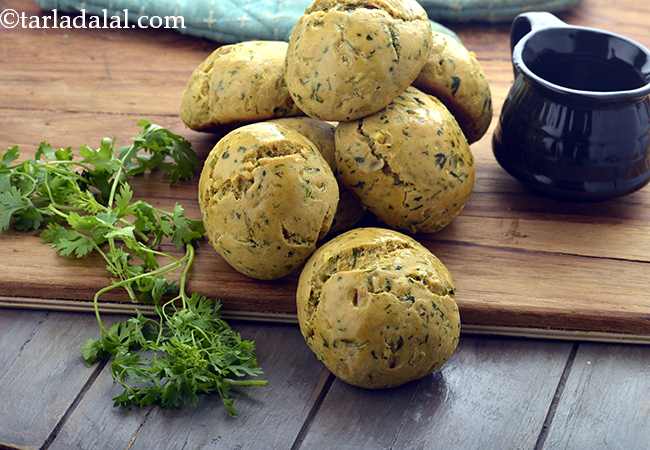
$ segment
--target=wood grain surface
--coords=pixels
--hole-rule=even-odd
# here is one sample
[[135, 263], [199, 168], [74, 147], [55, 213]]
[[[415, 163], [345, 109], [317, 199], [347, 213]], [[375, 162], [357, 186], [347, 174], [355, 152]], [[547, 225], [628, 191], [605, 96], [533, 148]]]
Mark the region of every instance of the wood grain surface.
[[[156, 409], [124, 411], [113, 408], [109, 398], [117, 393], [107, 366], [84, 367], [79, 356], [79, 344], [98, 333], [93, 315], [14, 311], [0, 309], [0, 448], [227, 448], [246, 449], [293, 448], [407, 448], [646, 449], [650, 440], [649, 374], [650, 349], [644, 347], [562, 343], [465, 336], [456, 355], [441, 372], [396, 390], [374, 392], [356, 389], [334, 380], [309, 352], [295, 326], [234, 323], [245, 336], [256, 339], [260, 361], [272, 384], [239, 400], [240, 417], [230, 421], [214, 398], [203, 402], [197, 408], [165, 413]], [[618, 332], [649, 334], [648, 251], [649, 188], [614, 202], [591, 204], [562, 203], [530, 195], [499, 169], [493, 159], [487, 138], [472, 147], [479, 163], [479, 177], [473, 198], [464, 214], [449, 229], [425, 240], [455, 271], [466, 329], [515, 330], [547, 336], [574, 329], [605, 331], [599, 337]], [[135, 132], [136, 119], [146, 116], [189, 137], [203, 156], [217, 138], [184, 130], [176, 114], [179, 91], [191, 70], [215, 44], [163, 32], [11, 31], [0, 28], [0, 148], [18, 142], [28, 155], [42, 138], [58, 145], [94, 144], [105, 134], [124, 142]], [[56, 256], [33, 236], [9, 235], [0, 238], [0, 303], [42, 307], [45, 300], [69, 299], [53, 306], [84, 304], [92, 292], [108, 280], [97, 261], [69, 262]], [[237, 276], [203, 245], [193, 287], [214, 294], [227, 287], [226, 307], [247, 307], [246, 299], [256, 299], [255, 308], [292, 311], [291, 292], [293, 280], [262, 284]], [[565, 20], [608, 28], [649, 44], [650, 5], [633, 0], [588, 0]], [[507, 28], [471, 25], [457, 29], [467, 45], [478, 53], [493, 86], [496, 106], [500, 106], [512, 77], [507, 60]], [[192, 184], [171, 188], [158, 179], [137, 181], [138, 193], [165, 207], [181, 200], [194, 215], [198, 214]], [[0, 0], [0, 7], [39, 12], [31, 1]], [[111, 311], [121, 310], [113, 297]]]
[[432, 449], [469, 449], [496, 450], [534, 447], [570, 352], [571, 344], [493, 339], [486, 341], [475, 338], [464, 338], [458, 351], [439, 373], [396, 389], [385, 391], [373, 391], [358, 389], [336, 380], [324, 400], [302, 443], [304, 449]]
[[[620, 199], [601, 203], [570, 203], [542, 198], [526, 191], [497, 165], [490, 149], [491, 132], [472, 147], [478, 165], [476, 190], [461, 217], [439, 234], [417, 236], [453, 271], [458, 287], [458, 299], [464, 324], [475, 330], [537, 329], [552, 337], [554, 329], [561, 335], [589, 336], [578, 332], [596, 332], [605, 336], [629, 335], [650, 343], [650, 188]], [[148, 118], [187, 136], [203, 158], [219, 137], [185, 130], [177, 115], [181, 92], [192, 70], [216, 44], [168, 32], [68, 30], [0, 30], [0, 148], [19, 143], [28, 157], [42, 139], [61, 146], [98, 143], [102, 136], [114, 136], [118, 142], [128, 142], [140, 117]], [[88, 308], [91, 295], [108, 281], [99, 260], [66, 261], [41, 244], [36, 236], [10, 233], [0, 236], [0, 295], [15, 299], [1, 304], [21, 305], [48, 308], [48, 303], [38, 299], [78, 301], [79, 308]], [[191, 288], [222, 299], [228, 312], [254, 312], [284, 318], [293, 315], [295, 276], [275, 282], [257, 282], [236, 273], [206, 245], [201, 245]], [[497, 117], [512, 80], [507, 26], [463, 26], [457, 30], [467, 46], [478, 54], [492, 87]], [[650, 4], [632, 1], [586, 0], [579, 9], [562, 17], [570, 23], [608, 28], [650, 45], [645, 17], [650, 16]], [[170, 187], [160, 178], [150, 177], [135, 181], [136, 193], [157, 205], [169, 207], [179, 200], [191, 214], [198, 217], [195, 183]], [[39, 9], [29, 2], [3, 0], [0, 5], [36, 13]], [[117, 302], [123, 298], [114, 294], [105, 300]]]
[[249, 390], [236, 398], [237, 418], [227, 416], [218, 398], [203, 399], [196, 408], [166, 411], [156, 408], [128, 412], [111, 406], [110, 398], [120, 392], [119, 388], [113, 385], [110, 370], [104, 370], [59, 431], [50, 448], [55, 449], [84, 448], [103, 448], [109, 441], [111, 448], [152, 449], [242, 448], [237, 445], [246, 442], [246, 448], [286, 449], [291, 446], [330, 375], [306, 347], [297, 329], [288, 325], [262, 326], [234, 324], [243, 336], [255, 340], [260, 363], [269, 382], [267, 387]]
[[614, 345], [582, 344], [578, 350], [556, 411], [553, 422], [545, 441], [545, 447], [552, 449], [597, 449], [604, 448], [613, 450], [644, 449], [650, 448], [650, 364], [650, 348]]
[[4, 310], [0, 315], [0, 399], [0, 448], [5, 444], [29, 448], [38, 448], [46, 441], [50, 432], [63, 417], [85, 385], [101, 367], [86, 368], [79, 355], [79, 350], [83, 342], [97, 334], [96, 322], [87, 314], [60, 314], [43, 312], [26, 316], [24, 312]]
[[[93, 315], [18, 311], [2, 311], [0, 317], [0, 367], [9, 368], [0, 385], [0, 449], [11, 447], [54, 449], [243, 449], [386, 448], [460, 448], [488, 449], [533, 448], [558, 386], [564, 377], [573, 344], [524, 340], [465, 337], [453, 359], [438, 373], [398, 389], [371, 391], [355, 388], [334, 380], [306, 347], [296, 326], [234, 323], [234, 327], [246, 337], [255, 339], [259, 361], [270, 383], [267, 387], [248, 391], [237, 396], [238, 418], [229, 418], [216, 398], [203, 398], [196, 408], [167, 411], [156, 408], [125, 410], [112, 407], [111, 397], [120, 392], [112, 381], [109, 365], [84, 368], [79, 353], [80, 337], [93, 337], [97, 331]], [[623, 388], [617, 384], [612, 384], [612, 396]], [[641, 430], [646, 423], [639, 420], [634, 423]], [[68, 378], [62, 378], [60, 372], [65, 367]]]
[[268, 387], [238, 397], [239, 418], [229, 419], [216, 398], [204, 399], [198, 407], [169, 412], [157, 409], [127, 410], [113, 408], [110, 398], [120, 390], [112, 383], [109, 366], [84, 368], [79, 355], [80, 341], [97, 333], [93, 315], [4, 310], [0, 314], [0, 399], [0, 448], [83, 449], [178, 448], [295, 449], [329, 448], [344, 449], [435, 449], [439, 448], [496, 449], [646, 449], [650, 440], [650, 409], [647, 399], [650, 375], [650, 348], [637, 346], [578, 344], [463, 336], [458, 352], [440, 372], [395, 390], [371, 391], [351, 387], [333, 379], [307, 349], [295, 326], [233, 323], [244, 336], [257, 340], [257, 354], [270, 382]]

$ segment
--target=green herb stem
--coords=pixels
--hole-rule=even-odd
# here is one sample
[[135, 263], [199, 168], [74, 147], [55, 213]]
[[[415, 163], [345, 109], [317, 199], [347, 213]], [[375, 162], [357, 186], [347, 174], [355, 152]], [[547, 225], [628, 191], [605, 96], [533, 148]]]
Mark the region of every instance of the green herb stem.
[[[186, 216], [183, 207], [177, 204], [172, 211], [162, 210], [142, 200], [133, 200], [133, 192], [128, 180], [134, 175], [161, 170], [174, 182], [192, 177], [199, 162], [186, 140], [157, 125], [141, 121], [142, 130], [130, 146], [116, 150], [111, 139], [104, 138], [97, 150], [83, 145], [76, 160], [70, 148], [55, 149], [45, 143], [41, 143], [34, 159], [12, 164], [20, 158], [17, 145], [0, 154], [0, 232], [12, 228], [19, 230], [42, 230], [40, 237], [62, 256], [81, 259], [96, 252], [102, 257], [112, 278], [110, 285], [98, 290], [92, 298], [93, 308], [99, 329], [99, 338], [90, 340], [82, 347], [82, 356], [88, 364], [110, 359], [112, 378], [123, 387], [123, 392], [113, 399], [116, 406], [146, 406], [177, 407], [197, 402], [199, 394], [215, 393], [221, 397], [228, 414], [236, 415], [230, 388], [266, 386], [266, 380], [252, 379], [263, 374], [256, 361], [254, 343], [245, 341], [221, 319], [219, 302], [188, 291], [189, 278], [195, 258], [194, 243], [204, 236], [203, 224]], [[132, 301], [149, 301], [155, 305], [156, 320], [146, 318], [136, 309], [137, 315], [107, 327], [100, 312], [100, 299], [106, 294], [117, 289], [124, 289]], [[159, 248], [164, 241], [186, 250], [180, 258]]]
[[268, 380], [236, 380], [225, 378], [224, 382], [232, 386], [245, 387], [262, 387], [268, 385]]
[[[99, 298], [104, 294], [118, 288], [126, 286], [133, 282], [143, 278], [148, 277], [163, 275], [180, 267], [187, 256], [187, 252], [185, 257], [153, 271], [128, 278], [105, 287], [96, 292], [93, 298], [93, 305], [98, 324], [101, 330], [106, 330], [101, 319], [99, 309]], [[191, 248], [193, 247], [189, 246], [187, 247]]]

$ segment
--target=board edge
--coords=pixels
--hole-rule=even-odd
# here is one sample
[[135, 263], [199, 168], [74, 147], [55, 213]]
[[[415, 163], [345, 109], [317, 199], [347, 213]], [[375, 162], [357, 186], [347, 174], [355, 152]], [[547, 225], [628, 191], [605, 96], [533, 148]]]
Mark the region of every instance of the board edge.
[[[461, 329], [462, 334], [475, 335], [498, 336], [552, 340], [597, 342], [627, 344], [650, 344], [650, 335], [644, 335], [561, 329], [513, 327], [469, 324], [462, 324]], [[92, 303], [72, 300], [48, 299], [33, 299], [18, 297], [6, 297], [0, 296], [0, 308], [40, 310], [67, 312], [90, 312], [94, 311]], [[276, 323], [297, 324], [297, 317], [292, 314], [223, 310], [223, 317], [228, 319]], [[153, 306], [114, 302], [102, 302], [99, 308], [100, 312], [108, 314], [133, 314], [136, 310], [148, 315], [154, 312]]]

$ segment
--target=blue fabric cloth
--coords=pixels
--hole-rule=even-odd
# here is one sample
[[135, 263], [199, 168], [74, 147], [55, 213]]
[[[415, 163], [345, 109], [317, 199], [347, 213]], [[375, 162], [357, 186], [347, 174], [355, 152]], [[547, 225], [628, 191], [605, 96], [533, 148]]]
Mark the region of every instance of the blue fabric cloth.
[[[313, 0], [85, 0], [37, 0], [42, 9], [75, 12], [84, 9], [91, 14], [101, 14], [103, 9], [107, 9], [109, 15], [121, 15], [122, 10], [129, 9], [130, 19], [136, 20], [140, 16], [183, 16], [186, 28], [177, 30], [183, 33], [203, 37], [224, 43], [231, 43], [254, 39], [267, 40], [287, 40], [294, 24]], [[433, 20], [439, 17], [448, 20], [508, 20], [521, 11], [534, 9], [557, 10], [576, 3], [580, 0], [419, 0]], [[454, 35], [450, 30], [435, 22], [431, 22], [434, 30]]]
[[[60, 11], [77, 12], [83, 9], [92, 14], [102, 14], [102, 9], [107, 9], [109, 15], [122, 15], [122, 10], [127, 9], [131, 19], [135, 20], [140, 16], [184, 16], [186, 29], [178, 29], [179, 32], [210, 39], [223, 43], [231, 43], [249, 40], [288, 40], [292, 27], [312, 0], [85, 0], [36, 0], [42, 9], [49, 10], [56, 9]], [[432, 26], [435, 30], [454, 35], [450, 30], [432, 21]]]

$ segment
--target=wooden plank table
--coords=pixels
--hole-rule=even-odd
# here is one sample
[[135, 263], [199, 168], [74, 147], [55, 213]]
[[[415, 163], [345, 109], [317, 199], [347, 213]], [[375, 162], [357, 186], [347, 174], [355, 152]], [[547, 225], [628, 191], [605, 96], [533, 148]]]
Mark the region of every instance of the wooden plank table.
[[229, 418], [216, 398], [204, 399], [196, 409], [165, 411], [155, 408], [127, 411], [113, 408], [110, 399], [120, 391], [112, 382], [108, 366], [84, 367], [77, 352], [82, 341], [96, 335], [96, 321], [88, 314], [2, 310], [0, 318], [0, 448], [97, 449], [345, 449], [559, 449], [606, 449], [639, 450], [650, 448], [650, 346], [587, 344], [507, 338], [463, 337], [458, 351], [440, 372], [395, 390], [371, 391], [354, 388], [335, 379], [319, 363], [304, 344], [297, 328], [287, 325], [235, 323], [244, 336], [257, 340], [259, 359], [271, 384], [237, 398], [238, 418]]
[[[310, 353], [295, 326], [246, 323], [234, 323], [244, 336], [257, 340], [260, 362], [271, 385], [238, 398], [239, 418], [229, 419], [216, 399], [204, 399], [195, 410], [165, 411], [156, 408], [128, 411], [112, 408], [110, 398], [118, 392], [105, 365], [85, 367], [78, 356], [79, 344], [97, 333], [94, 317], [79, 313], [35, 312], [0, 309], [0, 448], [111, 449], [117, 448], [360, 449], [446, 449], [465, 448], [488, 449], [650, 449], [650, 347], [463, 336], [458, 352], [440, 372], [400, 388], [386, 391], [364, 391], [337, 381]], [[182, 52], [172, 61], [158, 55], [143, 60], [155, 39], [158, 45], [207, 51], [215, 44], [170, 33], [96, 33], [83, 31], [59, 32], [55, 40], [45, 39], [51, 32], [10, 33], [0, 29], [0, 146], [16, 143], [29, 148], [47, 135], [55, 144], [76, 145], [93, 142], [107, 133], [124, 142], [133, 134], [135, 120], [144, 116], [177, 130], [183, 129], [171, 107], [179, 96], [165, 87], [182, 84], [202, 52]], [[606, 284], [592, 288], [613, 296], [628, 282], [643, 282], [650, 248], [606, 245], [597, 238], [618, 220], [630, 220], [622, 243], [648, 231], [649, 210], [636, 207], [650, 194], [646, 189], [615, 206], [590, 205], [566, 211], [574, 239], [561, 240], [552, 252], [560, 271], [569, 271], [576, 260], [599, 267], [599, 259], [619, 262], [620, 274], [601, 272]], [[536, 252], [554, 230], [548, 223], [562, 216], [546, 217], [547, 200], [539, 199], [533, 204], [517, 193], [516, 184], [492, 168], [483, 174], [470, 214], [459, 225], [486, 249], [477, 259], [507, 254], [515, 271], [518, 252]], [[584, 5], [565, 19], [604, 27], [647, 41], [650, 6], [636, 1], [585, 0]], [[479, 54], [495, 89], [495, 104], [499, 106], [512, 77], [505, 60], [508, 54], [507, 27], [458, 27], [464, 42]], [[497, 219], [489, 213], [502, 201], [481, 187], [498, 176], [513, 210], [526, 210], [527, 220], [508, 221], [508, 209]], [[33, 4], [20, 0], [0, 0], [0, 7], [39, 12]], [[175, 194], [160, 182], [138, 185], [155, 191], [173, 202]], [[37, 265], [16, 267], [36, 279], [49, 276], [47, 271]], [[202, 153], [212, 145], [212, 138], [187, 132]], [[479, 145], [478, 159], [491, 158], [486, 142]], [[89, 273], [89, 287], [102, 278], [100, 271]], [[459, 246], [440, 244], [441, 252], [456, 252]], [[618, 316], [592, 318], [615, 324]], [[588, 222], [601, 212], [609, 221]], [[145, 83], [157, 96], [141, 92]], [[450, 243], [454, 241], [454, 229], [446, 233]], [[69, 37], [83, 32], [84, 41]], [[118, 46], [121, 51], [102, 51]], [[95, 45], [94, 51], [80, 45]], [[239, 289], [251, 289], [245, 282]]]
[[[588, 204], [560, 202], [532, 195], [498, 166], [491, 152], [490, 133], [471, 147], [477, 163], [477, 180], [474, 192], [463, 213], [443, 232], [416, 237], [442, 260], [454, 275], [464, 332], [468, 332], [650, 343], [650, 296], [647, 289], [650, 272], [650, 188], [610, 202]], [[119, 144], [131, 141], [138, 118], [148, 118], [187, 136], [201, 157], [205, 156], [219, 136], [190, 132], [177, 117], [181, 94], [190, 72], [217, 44], [169, 32], [150, 30], [11, 30], [0, 31], [0, 147], [21, 144], [24, 157], [32, 155], [39, 141], [46, 139], [56, 146], [96, 145], [101, 136], [113, 136]], [[100, 260], [65, 261], [32, 234], [0, 234], [0, 306], [9, 306], [89, 311], [93, 294], [109, 280]], [[232, 316], [295, 321], [295, 276], [272, 282], [260, 282], [237, 273], [206, 244], [198, 248], [191, 289], [224, 301], [224, 310]], [[492, 87], [496, 116], [512, 81], [507, 25], [489, 27], [469, 26], [458, 28], [463, 41], [478, 55]], [[590, 0], [565, 19], [573, 23], [603, 26], [630, 36], [650, 45], [650, 38], [640, 21], [650, 13], [650, 6], [627, 0], [623, 9], [602, 0]], [[155, 176], [133, 180], [136, 194], [168, 210], [178, 200], [192, 216], [199, 217], [195, 181], [173, 186]], [[133, 311], [123, 292], [115, 291], [100, 299], [104, 312]], [[36, 13], [40, 10], [28, 1], [3, 0], [3, 4]], [[46, 272], [41, 267], [57, 267]]]

